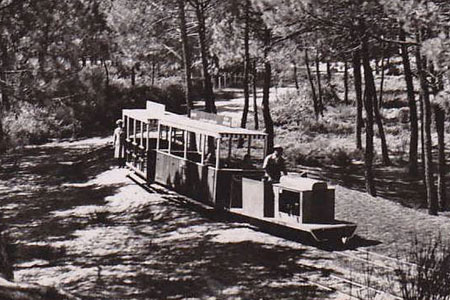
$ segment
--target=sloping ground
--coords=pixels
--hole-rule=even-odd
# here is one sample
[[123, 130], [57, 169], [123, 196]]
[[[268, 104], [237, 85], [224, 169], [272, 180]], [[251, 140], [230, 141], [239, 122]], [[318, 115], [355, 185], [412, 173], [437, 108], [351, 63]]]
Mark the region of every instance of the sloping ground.
[[[363, 154], [355, 155], [355, 151], [354, 120], [354, 108], [350, 105], [327, 107], [325, 114], [312, 129], [308, 129], [311, 125], [307, 116], [304, 123], [297, 124], [281, 125], [275, 128], [275, 143], [279, 143], [285, 146], [286, 157], [290, 157], [288, 163], [292, 171], [312, 171], [319, 177], [354, 190], [365, 191]], [[381, 111], [384, 115], [384, 126], [391, 160], [395, 163], [391, 166], [387, 167], [381, 165], [380, 152], [381, 147], [379, 138], [375, 137], [374, 141], [377, 151], [374, 163], [374, 170], [378, 195], [408, 207], [424, 207], [425, 188], [420, 177], [407, 176], [408, 150], [409, 139], [408, 124], [400, 120], [408, 116], [395, 108], [389, 109], [385, 108]], [[234, 93], [234, 98], [221, 100], [216, 102], [217, 109], [219, 114], [233, 117], [233, 126], [240, 126], [244, 100], [241, 89], [226, 89], [226, 93]], [[272, 111], [276, 111], [277, 106], [284, 106], [286, 111], [291, 111], [287, 103], [281, 100], [295, 93], [295, 89], [291, 87], [272, 88], [270, 95], [270, 104]], [[320, 163], [322, 167], [314, 168], [296, 165], [294, 152], [304, 153], [301, 161], [311, 166]], [[262, 92], [258, 92], [258, 101], [259, 121], [262, 131], [264, 126], [262, 118], [261, 103]], [[332, 152], [324, 150], [334, 149], [335, 162], [346, 167], [332, 166], [326, 158], [327, 155], [332, 157]], [[253, 119], [253, 104], [249, 106], [248, 128], [254, 128]], [[329, 126], [342, 129], [332, 133], [327, 133]], [[360, 160], [348, 165], [345, 160], [356, 159], [358, 155]], [[434, 145], [434, 162], [437, 163], [437, 145]], [[299, 112], [292, 108], [292, 112], [298, 118], [302, 116]], [[446, 158], [450, 160], [450, 148], [446, 147]], [[450, 136], [446, 134], [446, 145], [450, 145]], [[437, 142], [436, 133], [433, 133], [433, 141]], [[447, 194], [450, 195], [450, 185], [447, 185]], [[339, 156], [339, 149], [343, 150], [343, 155]]]
[[[16, 281], [23, 282], [56, 285], [84, 299], [341, 299], [339, 295], [319, 289], [307, 282], [310, 275], [340, 273], [342, 265], [335, 261], [336, 256], [317, 247], [290, 241], [261, 232], [247, 224], [233, 222], [192, 206], [181, 196], [156, 186], [149, 192], [126, 178], [127, 170], [113, 167], [112, 151], [107, 144], [108, 139], [90, 139], [76, 142], [57, 142], [37, 147], [30, 147], [2, 158], [0, 173], [0, 200], [7, 233], [14, 244]], [[358, 224], [357, 237], [350, 243], [350, 247], [361, 248], [391, 256], [401, 256], [411, 249], [411, 242], [415, 237], [425, 243], [435, 236], [450, 236], [450, 226], [447, 216], [428, 216], [425, 211], [410, 209], [380, 197], [374, 198], [364, 193], [336, 186], [336, 217], [341, 220], [352, 221]], [[234, 100], [223, 103], [231, 109], [240, 103]]]
[[[83, 143], [63, 143], [25, 149], [5, 159], [0, 174], [0, 197], [8, 233], [15, 244], [15, 277], [17, 281], [58, 286], [84, 299], [334, 299], [340, 297], [317, 289], [307, 282], [308, 275], [320, 273], [325, 274], [340, 272], [330, 253], [312, 246], [290, 241], [263, 233], [244, 223], [235, 223], [194, 207], [178, 195], [156, 186], [158, 192], [149, 192], [129, 180], [125, 169], [111, 168], [111, 150], [105, 146], [105, 140], [88, 140]], [[450, 226], [447, 218], [429, 216], [422, 212], [400, 206], [382, 198], [374, 198], [362, 193], [337, 186], [336, 195], [336, 209], [337, 219], [358, 222], [357, 237], [350, 245], [394, 256], [403, 249], [408, 249], [414, 235], [425, 241], [439, 232], [444, 236], [450, 236]]]
[[294, 262], [300, 257], [313, 255], [317, 250], [259, 232], [245, 224], [217, 220], [194, 209], [176, 194], [161, 190], [157, 193], [149, 193], [126, 178], [127, 170], [111, 168], [110, 149], [104, 147], [104, 141], [90, 141], [83, 143], [54, 144], [26, 149], [4, 159], [0, 174], [1, 182], [0, 200], [2, 204], [7, 231], [15, 247], [15, 277], [17, 281], [59, 286], [76, 295], [86, 299], [259, 299], [269, 298], [286, 299], [327, 298], [324, 293], [307, 284], [302, 276], [321, 268], [304, 268]]
[[406, 207], [381, 197], [372, 197], [368, 194], [337, 186], [336, 189], [336, 218], [354, 222], [358, 224], [357, 235], [366, 240], [368, 245], [372, 244], [369, 249], [392, 257], [403, 256], [413, 249], [411, 247], [416, 237], [419, 243], [427, 244], [431, 241], [441, 237], [447, 240], [450, 235], [450, 220], [447, 215], [435, 216], [431, 216], [427, 214], [426, 210], [418, 210]]

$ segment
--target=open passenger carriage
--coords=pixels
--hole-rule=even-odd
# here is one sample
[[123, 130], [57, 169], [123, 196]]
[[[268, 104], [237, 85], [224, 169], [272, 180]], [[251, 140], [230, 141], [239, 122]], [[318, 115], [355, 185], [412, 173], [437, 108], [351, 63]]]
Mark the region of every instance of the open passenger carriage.
[[265, 226], [274, 226], [283, 230], [308, 232], [316, 241], [346, 240], [355, 234], [356, 224], [335, 220], [335, 198], [334, 189], [328, 187], [327, 183], [294, 175], [284, 176], [278, 184], [272, 184], [263, 180], [264, 172], [262, 165], [267, 152], [267, 134], [258, 131], [227, 126], [222, 123], [231, 123], [221, 117], [217, 118], [202, 112], [195, 114], [195, 119], [167, 112], [162, 105], [148, 102], [146, 109], [135, 109], [123, 110], [126, 138], [127, 166], [149, 184], [154, 182], [168, 187], [190, 198], [221, 211], [225, 211]]
[[156, 150], [156, 182], [171, 187], [176, 191], [219, 209], [228, 208], [240, 199], [231, 192], [241, 188], [232, 182], [244, 176], [257, 176], [261, 177], [264, 173], [261, 168], [265, 150], [266, 134], [256, 131], [246, 129], [229, 127], [213, 123], [209, 123], [180, 116], [160, 119], [158, 139]]
[[125, 152], [126, 166], [136, 173], [136, 174], [152, 183], [154, 177], [154, 170], [155, 154], [154, 150], [157, 142], [158, 126], [159, 120], [172, 114], [165, 111], [165, 106], [151, 101], [147, 101], [146, 109], [124, 109], [122, 112], [122, 117], [125, 128]]

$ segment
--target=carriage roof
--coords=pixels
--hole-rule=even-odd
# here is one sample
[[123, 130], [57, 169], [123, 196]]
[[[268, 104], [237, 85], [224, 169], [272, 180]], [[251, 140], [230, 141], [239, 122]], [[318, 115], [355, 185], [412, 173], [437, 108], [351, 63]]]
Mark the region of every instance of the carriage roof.
[[177, 115], [173, 114], [171, 115], [167, 115], [160, 119], [160, 124], [185, 130], [196, 133], [203, 134], [218, 138], [233, 137], [251, 137], [257, 139], [264, 139], [267, 135], [264, 133], [259, 131], [236, 127], [230, 127], [214, 123], [214, 122], [202, 120], [197, 120], [191, 119], [185, 116]]
[[146, 109], [124, 109], [123, 111], [123, 115], [128, 117], [142, 122], [146, 122], [159, 120], [165, 117], [165, 116], [172, 115], [172, 113], [163, 111], [150, 111]]

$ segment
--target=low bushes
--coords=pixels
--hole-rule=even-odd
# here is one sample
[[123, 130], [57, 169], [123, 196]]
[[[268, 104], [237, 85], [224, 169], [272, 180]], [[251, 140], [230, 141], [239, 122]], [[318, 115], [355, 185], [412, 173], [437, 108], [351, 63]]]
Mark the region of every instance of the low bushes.
[[306, 118], [310, 118], [313, 116], [312, 103], [309, 101], [305, 90], [299, 92], [293, 91], [289, 91], [285, 93], [278, 97], [276, 102], [271, 108], [271, 112], [275, 127], [278, 126], [292, 124], [302, 124]]
[[399, 284], [403, 299], [425, 300], [428, 299], [450, 299], [450, 245], [439, 237], [437, 239], [421, 245], [416, 238], [409, 255], [409, 260], [414, 264], [400, 264], [396, 270], [396, 278]]
[[280, 142], [285, 145], [287, 159], [292, 163], [310, 166], [335, 165], [344, 167], [350, 165], [352, 161], [361, 159], [361, 153], [354, 150], [354, 144], [349, 145], [349, 141], [353, 140], [353, 138], [347, 138], [354, 133], [354, 110], [352, 107], [339, 104], [328, 108], [323, 117], [316, 119], [313, 112], [312, 101], [304, 94], [292, 91], [279, 96], [277, 101], [273, 108], [273, 115], [274, 123], [278, 126], [277, 131], [277, 136]]
[[303, 146], [289, 147], [286, 151], [286, 156], [289, 162], [293, 162], [297, 165], [301, 165], [314, 167], [319, 166], [331, 166], [331, 165], [343, 167], [347, 167], [351, 165], [353, 161], [362, 160], [363, 156], [362, 151], [354, 150], [349, 150], [343, 147], [337, 145], [334, 147], [317, 147], [317, 148], [309, 146], [301, 147]]
[[184, 91], [179, 79], [175, 78], [162, 82], [157, 86], [149, 86], [143, 85], [129, 86], [122, 80], [106, 81], [103, 69], [98, 65], [84, 68], [76, 74], [63, 80], [51, 82], [49, 90], [34, 92], [32, 97], [26, 101], [14, 103], [10, 111], [4, 113], [2, 120], [3, 136], [0, 146], [3, 150], [29, 144], [36, 144], [45, 142], [50, 138], [65, 138], [79, 136], [88, 136], [108, 133], [114, 128], [116, 119], [121, 117], [123, 108], [145, 108], [147, 99], [165, 104], [169, 111], [180, 113], [185, 112]]
[[79, 123], [73, 118], [73, 114], [71, 109], [67, 107], [60, 107], [57, 109], [53, 109], [46, 107], [37, 107], [28, 103], [23, 103], [13, 111], [8, 112], [3, 119], [3, 127], [6, 138], [1, 148], [12, 148], [29, 144], [37, 144], [45, 142], [50, 138], [69, 136], [73, 135], [77, 130]]

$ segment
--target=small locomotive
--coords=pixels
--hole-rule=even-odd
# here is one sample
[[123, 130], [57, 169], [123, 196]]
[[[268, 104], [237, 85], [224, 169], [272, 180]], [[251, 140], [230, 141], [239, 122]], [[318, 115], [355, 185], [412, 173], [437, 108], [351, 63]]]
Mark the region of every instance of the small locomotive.
[[279, 231], [285, 230], [290, 232], [307, 233], [317, 241], [340, 241], [345, 242], [354, 235], [357, 224], [335, 220], [335, 191], [325, 182], [290, 174], [282, 177], [279, 183], [272, 184], [264, 180], [263, 160], [267, 153], [267, 134], [258, 131], [230, 126], [231, 122], [227, 117], [214, 116], [201, 112], [194, 113], [189, 117], [166, 112], [163, 105], [148, 101], [146, 109], [124, 109], [122, 118], [126, 137], [125, 143], [126, 165], [147, 184], [156, 183], [167, 187], [198, 202], [223, 212], [229, 213], [265, 227], [273, 225]]

